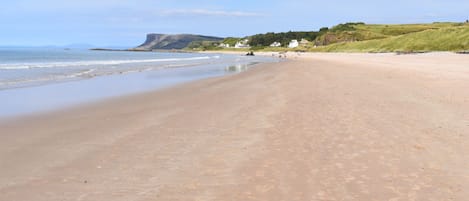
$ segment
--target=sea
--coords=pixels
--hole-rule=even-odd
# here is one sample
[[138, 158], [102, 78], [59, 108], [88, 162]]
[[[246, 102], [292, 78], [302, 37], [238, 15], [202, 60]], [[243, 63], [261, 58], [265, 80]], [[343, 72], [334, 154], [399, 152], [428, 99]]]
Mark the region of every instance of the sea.
[[242, 72], [259, 63], [278, 62], [278, 58], [257, 56], [251, 57], [240, 55], [196, 53], [152, 52], [112, 51], [98, 51], [82, 49], [52, 48], [0, 47], [0, 118], [20, 116], [60, 109], [66, 107], [118, 96], [128, 95], [148, 91], [196, 80]]

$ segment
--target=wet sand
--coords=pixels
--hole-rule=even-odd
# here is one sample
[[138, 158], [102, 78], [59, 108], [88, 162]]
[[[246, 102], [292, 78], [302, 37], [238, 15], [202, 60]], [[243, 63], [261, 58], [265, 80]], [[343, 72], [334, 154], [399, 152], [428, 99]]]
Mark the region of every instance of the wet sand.
[[244, 73], [194, 82], [149, 93], [115, 99], [68, 110], [0, 123], [0, 201], [103, 200], [123, 201], [134, 200], [412, 200], [466, 200], [469, 196], [469, 56], [446, 53], [436, 53], [413, 55], [373, 54], [298, 54], [288, 54], [289, 61], [259, 66]]

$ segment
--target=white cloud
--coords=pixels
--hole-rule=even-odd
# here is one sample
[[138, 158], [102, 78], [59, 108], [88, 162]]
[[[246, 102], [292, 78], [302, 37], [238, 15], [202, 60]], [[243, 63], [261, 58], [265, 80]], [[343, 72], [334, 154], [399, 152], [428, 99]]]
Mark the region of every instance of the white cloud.
[[164, 10], [159, 13], [160, 15], [165, 16], [216, 16], [237, 17], [251, 17], [262, 16], [262, 14], [258, 13], [251, 12], [235, 11], [214, 10], [196, 9], [178, 9], [176, 10]]

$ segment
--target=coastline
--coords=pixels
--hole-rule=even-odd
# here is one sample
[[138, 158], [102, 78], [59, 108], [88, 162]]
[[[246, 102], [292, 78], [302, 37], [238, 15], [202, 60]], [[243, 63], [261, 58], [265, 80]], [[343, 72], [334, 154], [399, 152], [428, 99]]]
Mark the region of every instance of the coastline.
[[[25, 120], [40, 119], [44, 117], [59, 116], [68, 113], [73, 113], [81, 111], [85, 111], [96, 110], [91, 108], [98, 108], [105, 107], [108, 105], [121, 104], [119, 102], [136, 99], [143, 99], [147, 96], [157, 93], [167, 93], [174, 89], [177, 89], [183, 87], [189, 87], [195, 84], [213, 79], [228, 77], [243, 73], [252, 69], [271, 64], [272, 63], [258, 63], [250, 65], [245, 69], [231, 73], [223, 74], [219, 74], [211, 76], [205, 76], [193, 79], [170, 81], [164, 84], [158, 84], [158, 86], [146, 87], [144, 90], [125, 93], [120, 93], [117, 95], [104, 96], [71, 104], [66, 104], [53, 109], [22, 114], [14, 116], [8, 116], [4, 117], [0, 116], [0, 125], [8, 125], [6, 124], [21, 122]], [[82, 81], [88, 82], [91, 80], [81, 80], [77, 81], [71, 81], [54, 84], [51, 86], [60, 85], [68, 85], [76, 83], [80, 86]], [[104, 81], [97, 81], [97, 83], [102, 82], [106, 82], [113, 77], [120, 79], [123, 75], [112, 75], [108, 76], [98, 77], [98, 79], [103, 78]], [[126, 76], [133, 76], [139, 79], [146, 74], [136, 73], [123, 74]], [[12, 90], [23, 89], [30, 89], [30, 87], [26, 88], [17, 88]], [[97, 84], [86, 84], [89, 85], [94, 86]], [[45, 86], [37, 86], [41, 88]], [[94, 80], [90, 81], [94, 83]]]
[[[90, 103], [111, 98], [150, 91], [178, 84], [211, 77], [222, 76], [243, 71], [249, 68], [256, 63], [273, 62], [277, 60], [265, 57], [247, 58], [243, 58], [230, 55], [214, 54], [205, 55], [201, 54], [196, 54], [197, 57], [190, 57], [186, 62], [184, 58], [177, 62], [177, 58], [184, 56], [176, 55], [169, 60], [175, 60], [165, 63], [163, 58], [160, 62], [151, 63], [134, 64], [131, 66], [124, 66], [120, 67], [112, 66], [107, 67], [103, 66], [90, 67], [85, 71], [75, 70], [79, 73], [69, 73], [69, 75], [61, 75], [60, 69], [56, 71], [58, 79], [53, 79], [56, 75], [39, 77], [48, 79], [43, 80], [36, 78], [30, 82], [26, 79], [15, 82], [8, 83], [8, 76], [15, 75], [15, 70], [8, 70], [5, 78], [1, 79], [4, 89], [0, 84], [0, 100], [2, 100], [0, 106], [0, 121], [9, 117], [26, 116], [31, 114], [48, 112], [77, 105]], [[39, 69], [50, 69], [47, 67], [27, 69], [25, 73]], [[194, 58], [207, 58], [207, 60], [199, 61], [197, 59], [189, 60]], [[95, 62], [96, 63], [102, 63], [106, 61]]]
[[31, 117], [0, 124], [0, 200], [60, 200], [67, 199], [90, 200], [210, 200], [230, 199], [235, 200], [379, 200], [402, 199], [435, 200], [463, 200], [469, 196], [469, 142], [467, 117], [469, 117], [469, 61], [467, 56], [447, 53], [432, 53], [416, 55], [322, 53], [292, 53], [285, 62], [259, 65], [243, 73], [195, 81], [151, 92], [117, 98], [35, 117]]

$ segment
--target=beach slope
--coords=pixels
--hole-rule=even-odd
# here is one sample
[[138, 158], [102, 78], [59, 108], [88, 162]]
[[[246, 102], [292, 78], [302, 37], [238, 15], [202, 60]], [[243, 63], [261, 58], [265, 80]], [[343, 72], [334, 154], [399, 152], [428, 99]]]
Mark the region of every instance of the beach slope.
[[260, 65], [244, 73], [194, 82], [154, 92], [115, 99], [54, 113], [8, 121], [0, 124], [0, 200], [42, 201], [63, 200], [123, 200], [350, 200], [467, 200], [469, 193], [469, 56], [448, 53], [430, 53], [415, 55], [371, 54], [291, 54], [286, 62]]

